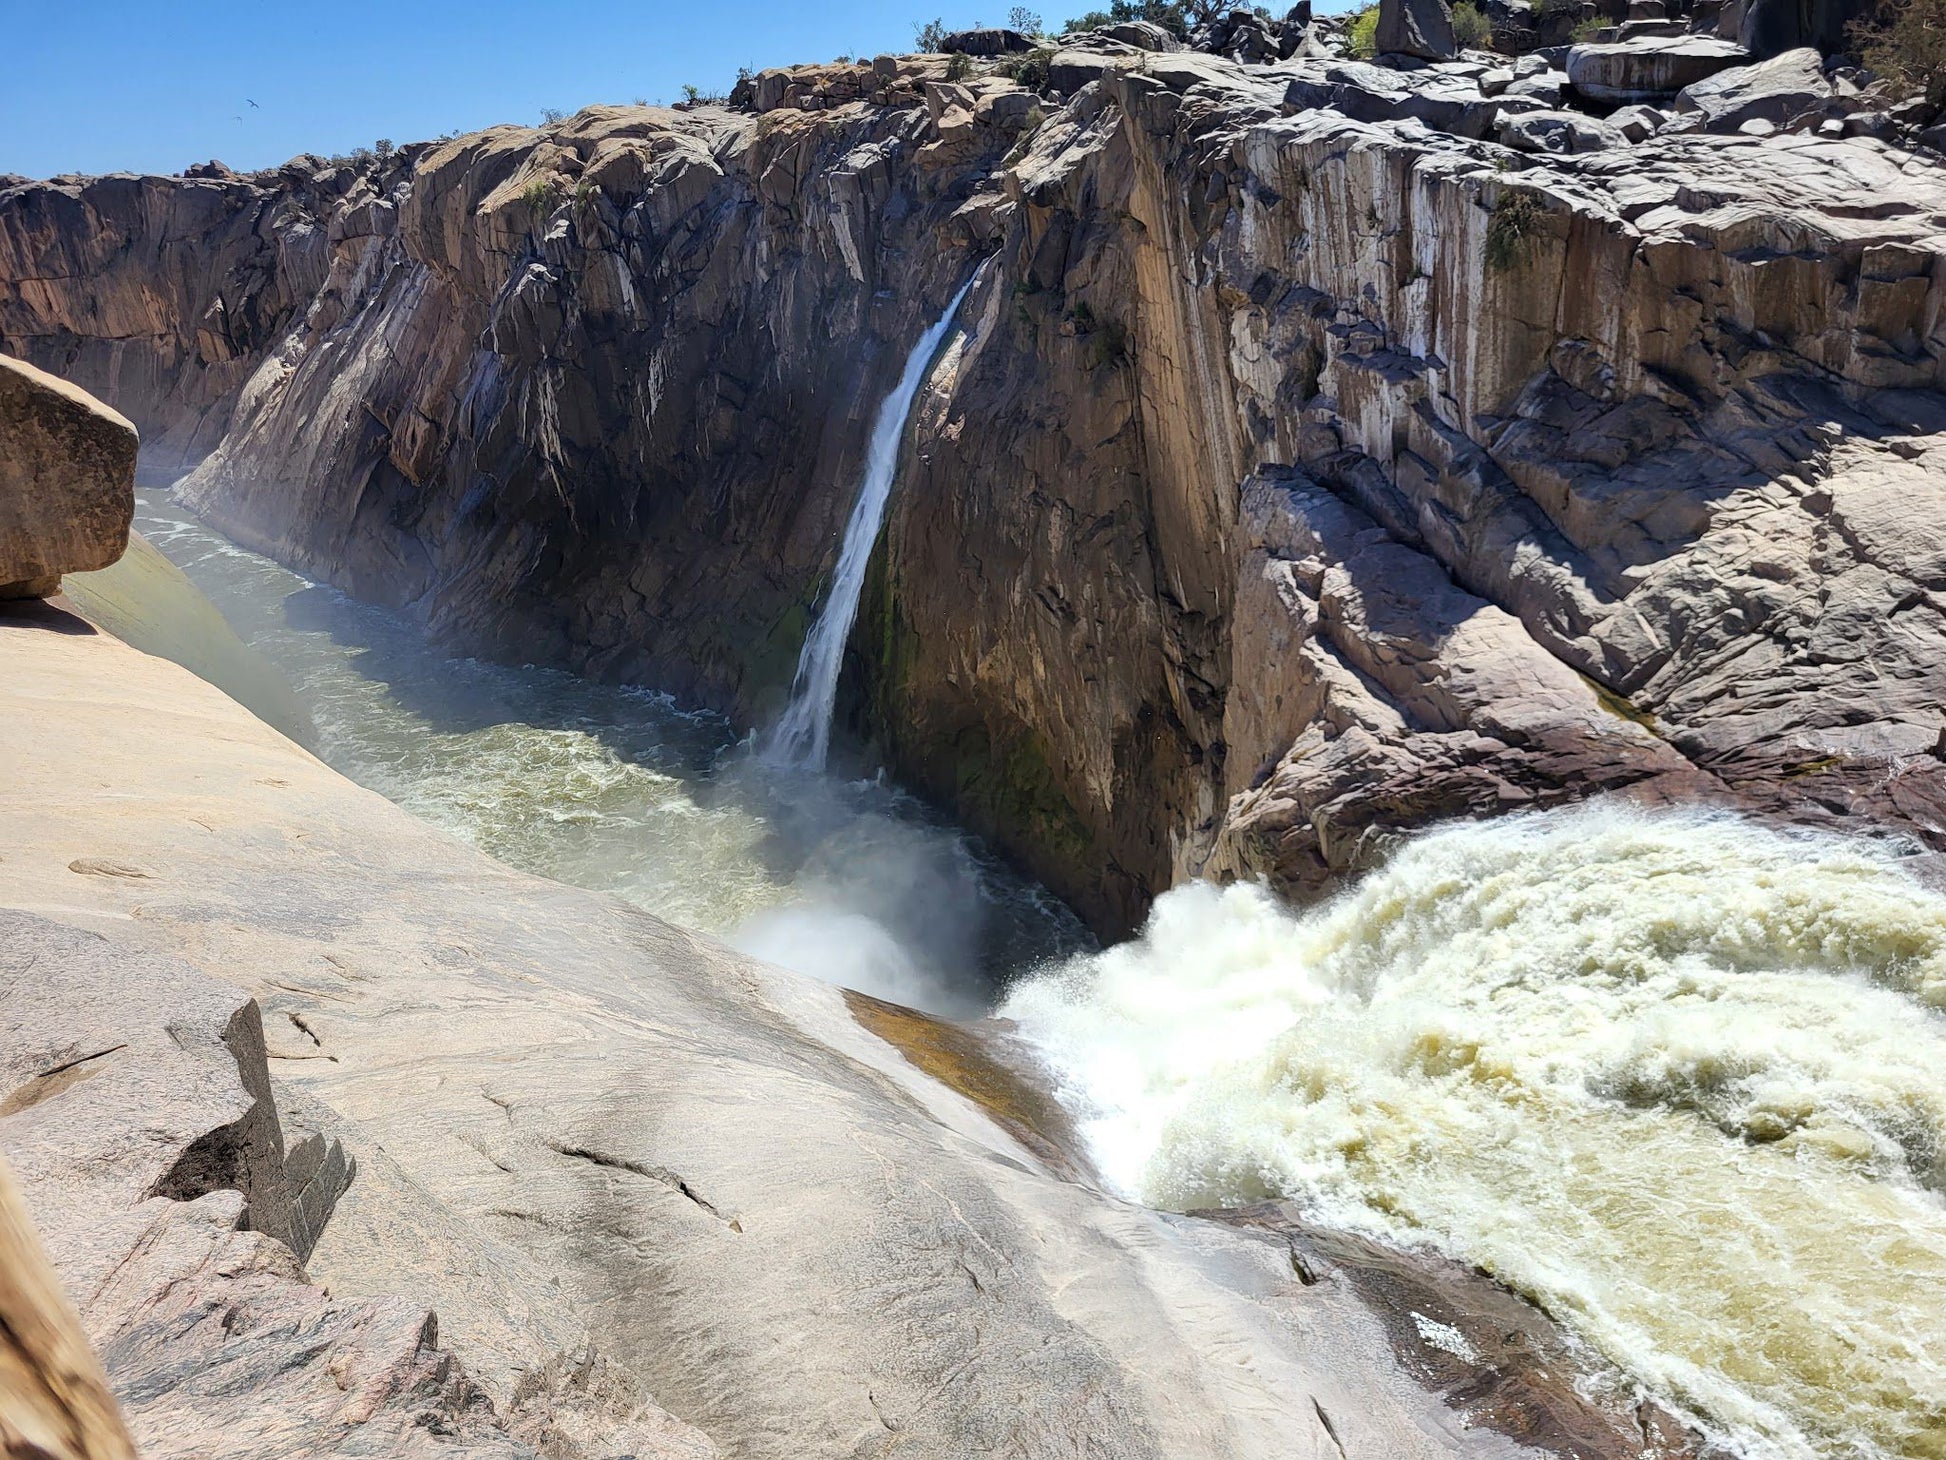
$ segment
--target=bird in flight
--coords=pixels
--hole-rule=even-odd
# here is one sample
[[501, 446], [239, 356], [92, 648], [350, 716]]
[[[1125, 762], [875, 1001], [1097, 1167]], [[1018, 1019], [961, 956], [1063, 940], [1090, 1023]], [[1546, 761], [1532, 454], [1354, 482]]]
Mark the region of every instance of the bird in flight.
[[259, 104], [252, 99], [246, 98], [247, 104], [254, 109], [260, 109]]

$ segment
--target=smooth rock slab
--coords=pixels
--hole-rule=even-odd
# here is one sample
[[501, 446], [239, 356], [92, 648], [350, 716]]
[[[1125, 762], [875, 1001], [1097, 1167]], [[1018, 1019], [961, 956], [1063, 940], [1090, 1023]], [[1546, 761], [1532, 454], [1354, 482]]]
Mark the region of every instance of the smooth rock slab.
[[1685, 36], [1677, 37], [1645, 37], [1610, 43], [1572, 46], [1566, 57], [1566, 73], [1575, 90], [1592, 100], [1622, 104], [1663, 100], [1702, 80], [1748, 59], [1748, 53], [1734, 43], [1712, 37]]
[[0, 598], [42, 596], [54, 590], [62, 573], [106, 568], [122, 556], [132, 520], [137, 434], [130, 422], [83, 390], [20, 360], [0, 355]]
[[1407, 55], [1433, 61], [1447, 61], [1456, 58], [1459, 48], [1453, 27], [1451, 11], [1445, 0], [1381, 0], [1376, 42], [1379, 52]]
[[1818, 52], [1805, 47], [1750, 66], [1732, 67], [1685, 88], [1675, 99], [1675, 112], [1700, 117], [1704, 130], [1723, 133], [1740, 131], [1749, 122], [1761, 120], [1775, 129], [1819, 105], [1833, 94]]

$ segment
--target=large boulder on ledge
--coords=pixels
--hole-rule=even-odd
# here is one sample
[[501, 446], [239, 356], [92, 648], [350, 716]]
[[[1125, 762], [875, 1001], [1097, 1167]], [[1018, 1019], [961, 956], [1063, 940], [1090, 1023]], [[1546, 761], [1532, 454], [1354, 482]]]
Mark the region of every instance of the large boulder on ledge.
[[1456, 59], [1459, 49], [1447, 0], [1381, 0], [1375, 45], [1380, 53], [1405, 55], [1427, 60], [1442, 61]]
[[1626, 104], [1667, 100], [1685, 88], [1750, 59], [1742, 47], [1717, 37], [1685, 35], [1681, 36], [1639, 36], [1618, 42], [1577, 45], [1568, 50], [1565, 62], [1566, 75], [1576, 91], [1593, 101]]
[[1753, 65], [1729, 68], [1683, 89], [1675, 101], [1676, 112], [1699, 115], [1706, 131], [1731, 132], [1756, 119], [1781, 127], [1804, 112], [1814, 110], [1833, 93], [1818, 52], [1807, 46]]
[[56, 590], [62, 573], [102, 569], [114, 563], [125, 551], [133, 516], [137, 434], [132, 424], [83, 390], [19, 360], [0, 355], [0, 598], [42, 597]]

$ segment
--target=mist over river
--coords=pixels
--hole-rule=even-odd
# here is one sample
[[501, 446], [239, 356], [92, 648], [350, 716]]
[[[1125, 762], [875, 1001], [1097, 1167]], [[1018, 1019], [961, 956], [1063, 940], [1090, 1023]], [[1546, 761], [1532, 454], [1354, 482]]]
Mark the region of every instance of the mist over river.
[[242, 638], [288, 680], [315, 724], [317, 753], [345, 775], [511, 865], [582, 887], [612, 892], [671, 921], [718, 935], [755, 956], [929, 1011], [964, 1017], [986, 1011], [1010, 973], [1093, 944], [1068, 908], [893, 786], [766, 764], [739, 744], [727, 721], [647, 690], [595, 683], [564, 672], [444, 656], [402, 615], [351, 600], [232, 543], [175, 504], [166, 490], [138, 492], [136, 528], [186, 573]]

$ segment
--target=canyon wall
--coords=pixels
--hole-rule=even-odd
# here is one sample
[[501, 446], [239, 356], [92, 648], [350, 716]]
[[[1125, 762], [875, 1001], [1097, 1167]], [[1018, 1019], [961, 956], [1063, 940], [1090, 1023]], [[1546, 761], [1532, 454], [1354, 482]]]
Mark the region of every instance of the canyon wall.
[[1405, 121], [1366, 123], [1317, 105], [1312, 81], [1179, 55], [1097, 81], [1044, 129], [1008, 179], [1005, 297], [989, 296], [971, 347], [940, 371], [894, 524], [876, 639], [879, 717], [906, 771], [1001, 834], [1028, 825], [1043, 873], [1075, 892], [1074, 866], [1108, 871], [1080, 894], [1098, 920], [1137, 917], [1146, 891], [1198, 872], [1263, 875], [1300, 894], [1366, 862], [1403, 826], [1632, 786], [1648, 796], [1710, 796], [1803, 820], [1895, 824], [1931, 839], [1939, 826], [1942, 624], [1936, 602], [1946, 401], [1937, 392], [1946, 172], [1937, 158], [1858, 139], [1678, 134], [1626, 149], [1544, 161]]
[[[1407, 72], [1333, 60], [1319, 41], [1268, 66], [1103, 42], [1004, 69], [922, 57], [764, 73], [728, 108], [594, 108], [539, 129], [509, 127], [357, 163], [301, 159], [270, 175], [53, 181], [0, 191], [0, 348], [73, 376], [134, 418], [158, 464], [194, 462], [187, 500], [242, 540], [361, 595], [408, 606], [456, 646], [651, 683], [757, 721], [777, 703], [837, 544], [874, 410], [906, 351], [980, 259], [990, 257], [924, 395], [846, 677], [849, 714], [901, 772], [1016, 853], [1107, 931], [1129, 927], [1156, 891], [1189, 874], [1259, 875], [1300, 896], [1368, 863], [1402, 828], [1606, 791], [1718, 798], [1794, 819], [1941, 837], [1942, 573], [1940, 310], [1946, 179], [1939, 160], [1833, 118], [1766, 135], [1674, 125], [1629, 144], [1614, 122], [1545, 109], [1546, 75], [1511, 82], [1475, 57]], [[1594, 151], [1534, 151], [1547, 126], [1598, 135]]]

